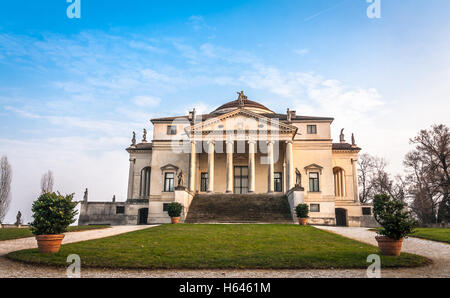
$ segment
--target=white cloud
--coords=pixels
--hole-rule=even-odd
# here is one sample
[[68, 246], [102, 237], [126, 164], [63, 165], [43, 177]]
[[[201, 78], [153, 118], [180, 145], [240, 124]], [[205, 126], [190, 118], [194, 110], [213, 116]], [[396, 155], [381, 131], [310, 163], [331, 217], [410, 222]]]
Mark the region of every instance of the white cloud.
[[305, 48], [304, 49], [300, 49], [294, 50], [294, 53], [298, 54], [296, 55], [304, 56], [309, 53], [309, 50]]
[[158, 97], [148, 96], [137, 96], [132, 99], [132, 101], [137, 105], [143, 107], [155, 107], [159, 105], [161, 101], [162, 100]]

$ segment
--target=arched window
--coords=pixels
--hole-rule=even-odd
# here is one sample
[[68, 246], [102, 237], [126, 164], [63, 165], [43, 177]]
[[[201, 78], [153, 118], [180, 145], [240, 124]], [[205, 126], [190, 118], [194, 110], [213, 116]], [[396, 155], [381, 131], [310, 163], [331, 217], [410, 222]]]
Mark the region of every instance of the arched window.
[[338, 197], [345, 197], [346, 195], [346, 188], [345, 177], [345, 173], [343, 169], [338, 167], [335, 167], [333, 170], [334, 178], [334, 182], [335, 196]]
[[143, 197], [148, 197], [150, 194], [150, 179], [151, 169], [150, 167], [146, 167], [142, 169], [141, 173], [140, 192], [140, 196]]

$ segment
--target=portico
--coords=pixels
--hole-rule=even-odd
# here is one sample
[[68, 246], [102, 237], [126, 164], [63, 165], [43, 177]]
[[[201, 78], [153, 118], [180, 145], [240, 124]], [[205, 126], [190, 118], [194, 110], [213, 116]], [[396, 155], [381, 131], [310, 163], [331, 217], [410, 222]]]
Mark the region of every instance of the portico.
[[[194, 192], [219, 193], [226, 193], [231, 194], [236, 193], [236, 187], [244, 188], [243, 193], [264, 193], [285, 192], [293, 187], [294, 175], [292, 144], [297, 128], [262, 116], [245, 109], [239, 109], [225, 114], [211, 122], [206, 121], [185, 129], [190, 141], [189, 190]], [[245, 171], [245, 180], [240, 179], [236, 172], [236, 166]], [[282, 186], [275, 189], [276, 179]]]

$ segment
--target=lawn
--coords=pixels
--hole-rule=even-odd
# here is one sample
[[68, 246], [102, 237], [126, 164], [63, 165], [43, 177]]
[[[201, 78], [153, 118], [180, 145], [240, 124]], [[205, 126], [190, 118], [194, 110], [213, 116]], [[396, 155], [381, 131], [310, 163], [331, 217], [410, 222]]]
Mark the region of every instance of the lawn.
[[[9, 240], [29, 237], [33, 237], [34, 235], [32, 234], [30, 229], [26, 228], [2, 228], [4, 229], [0, 229], [0, 241], [5, 240]], [[70, 226], [68, 230], [68, 232], [74, 232], [90, 230], [97, 229], [101, 229], [109, 227], [110, 226], [101, 225], [103, 226], [97, 225], [90, 225], [88, 226]]]
[[450, 243], [450, 228], [416, 228], [414, 233], [409, 236], [414, 237], [421, 238], [431, 240], [443, 242]]
[[[420, 238], [430, 240], [448, 243], [450, 243], [450, 228], [415, 228], [414, 233], [413, 233], [407, 236], [411, 237]], [[382, 228], [378, 228], [376, 229], [371, 229], [372, 231], [376, 231]]]
[[[180, 269], [195, 269], [218, 268], [242, 269], [337, 268], [367, 268], [368, 264], [366, 260], [368, 255], [379, 253], [378, 248], [309, 226], [287, 225], [200, 225], [177, 224], [179, 225], [165, 225], [100, 239], [63, 245], [58, 254], [41, 254], [35, 249], [19, 251], [8, 254], [9, 258], [25, 262], [59, 266], [67, 266], [66, 257], [71, 254], [78, 254], [81, 258], [82, 266], [89, 267], [115, 268]], [[428, 264], [429, 260], [423, 257], [406, 253], [398, 257], [382, 257], [382, 267], [410, 267]]]

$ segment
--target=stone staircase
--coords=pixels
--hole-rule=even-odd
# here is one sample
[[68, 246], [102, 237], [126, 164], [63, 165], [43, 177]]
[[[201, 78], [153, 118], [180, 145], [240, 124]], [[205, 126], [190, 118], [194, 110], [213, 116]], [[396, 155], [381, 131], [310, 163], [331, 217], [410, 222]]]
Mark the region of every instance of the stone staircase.
[[185, 221], [187, 223], [289, 223], [293, 223], [287, 198], [283, 195], [257, 194], [244, 194], [240, 195], [234, 194], [213, 194], [209, 195], [196, 195], [191, 203], [188, 214]]

